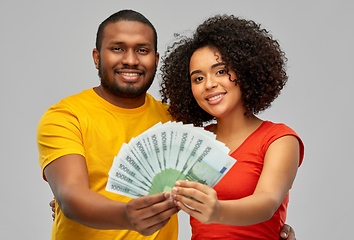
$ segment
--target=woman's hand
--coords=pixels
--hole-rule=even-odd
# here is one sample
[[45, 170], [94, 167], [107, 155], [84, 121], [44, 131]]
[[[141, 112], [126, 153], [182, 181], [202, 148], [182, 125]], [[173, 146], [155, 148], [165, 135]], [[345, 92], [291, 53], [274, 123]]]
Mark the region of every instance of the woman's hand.
[[199, 220], [200, 222], [208, 224], [209, 223], [217, 223], [219, 220], [220, 207], [220, 203], [218, 199], [217, 200], [217, 195], [215, 190], [207, 186], [197, 182], [185, 181], [177, 181], [174, 186], [172, 190], [172, 195], [175, 200], [175, 204], [182, 210], [191, 216]]

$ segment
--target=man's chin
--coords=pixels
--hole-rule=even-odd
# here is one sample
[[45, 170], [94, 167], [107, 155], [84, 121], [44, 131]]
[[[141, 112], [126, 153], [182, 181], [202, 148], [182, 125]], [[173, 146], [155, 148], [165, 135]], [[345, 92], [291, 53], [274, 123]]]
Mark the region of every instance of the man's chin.
[[121, 98], [129, 98], [131, 99], [140, 97], [146, 93], [147, 89], [143, 88], [118, 88], [120, 89], [114, 88], [106, 88], [111, 94]]
[[127, 98], [132, 99], [140, 97], [143, 95], [145, 95], [147, 91], [150, 87], [152, 83], [152, 79], [151, 81], [141, 82], [130, 82], [132, 83], [127, 82], [118, 84], [117, 82], [110, 82], [105, 79], [106, 78], [101, 79], [101, 84], [104, 88], [105, 90], [109, 92], [113, 95], [117, 97], [123, 98]]

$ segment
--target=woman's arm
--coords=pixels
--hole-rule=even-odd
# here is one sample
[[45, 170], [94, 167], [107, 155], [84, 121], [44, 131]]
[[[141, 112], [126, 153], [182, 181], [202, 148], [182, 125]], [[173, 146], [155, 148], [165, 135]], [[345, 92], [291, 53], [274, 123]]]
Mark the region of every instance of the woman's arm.
[[[280, 138], [274, 141], [269, 147], [265, 156], [263, 170], [253, 195], [241, 199], [220, 201], [217, 199], [217, 195], [214, 189], [196, 182], [178, 181], [173, 189], [173, 197], [175, 198], [177, 206], [193, 217], [204, 223], [216, 223], [241, 226], [259, 223], [270, 219], [283, 201], [295, 178], [299, 163], [299, 143], [297, 137], [288, 135]], [[187, 204], [190, 208], [186, 207], [183, 203]], [[185, 196], [193, 197], [194, 200]]]

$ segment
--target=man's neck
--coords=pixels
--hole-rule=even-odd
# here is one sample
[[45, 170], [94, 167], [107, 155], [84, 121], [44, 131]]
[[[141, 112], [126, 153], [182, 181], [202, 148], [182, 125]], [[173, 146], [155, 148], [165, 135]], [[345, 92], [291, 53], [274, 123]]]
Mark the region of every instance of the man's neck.
[[143, 94], [135, 98], [130, 98], [118, 97], [112, 94], [103, 87], [102, 88], [102, 85], [99, 86], [94, 88], [94, 91], [102, 98], [108, 102], [116, 106], [121, 108], [132, 109], [140, 107], [144, 105], [145, 101], [146, 93]]

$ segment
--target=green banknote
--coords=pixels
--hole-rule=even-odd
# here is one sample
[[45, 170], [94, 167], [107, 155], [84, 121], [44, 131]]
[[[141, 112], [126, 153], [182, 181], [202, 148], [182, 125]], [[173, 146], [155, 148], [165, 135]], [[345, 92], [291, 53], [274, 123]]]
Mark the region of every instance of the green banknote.
[[120, 151], [114, 160], [109, 173], [106, 190], [129, 197], [134, 198], [164, 192], [170, 192], [176, 181], [181, 180], [195, 181], [213, 187], [226, 174], [231, 167], [235, 164], [236, 160], [228, 155], [229, 149], [222, 143], [216, 140], [216, 136], [212, 133], [201, 128], [174, 122], [168, 122], [164, 124], [159, 123], [138, 136], [123, 144]]

